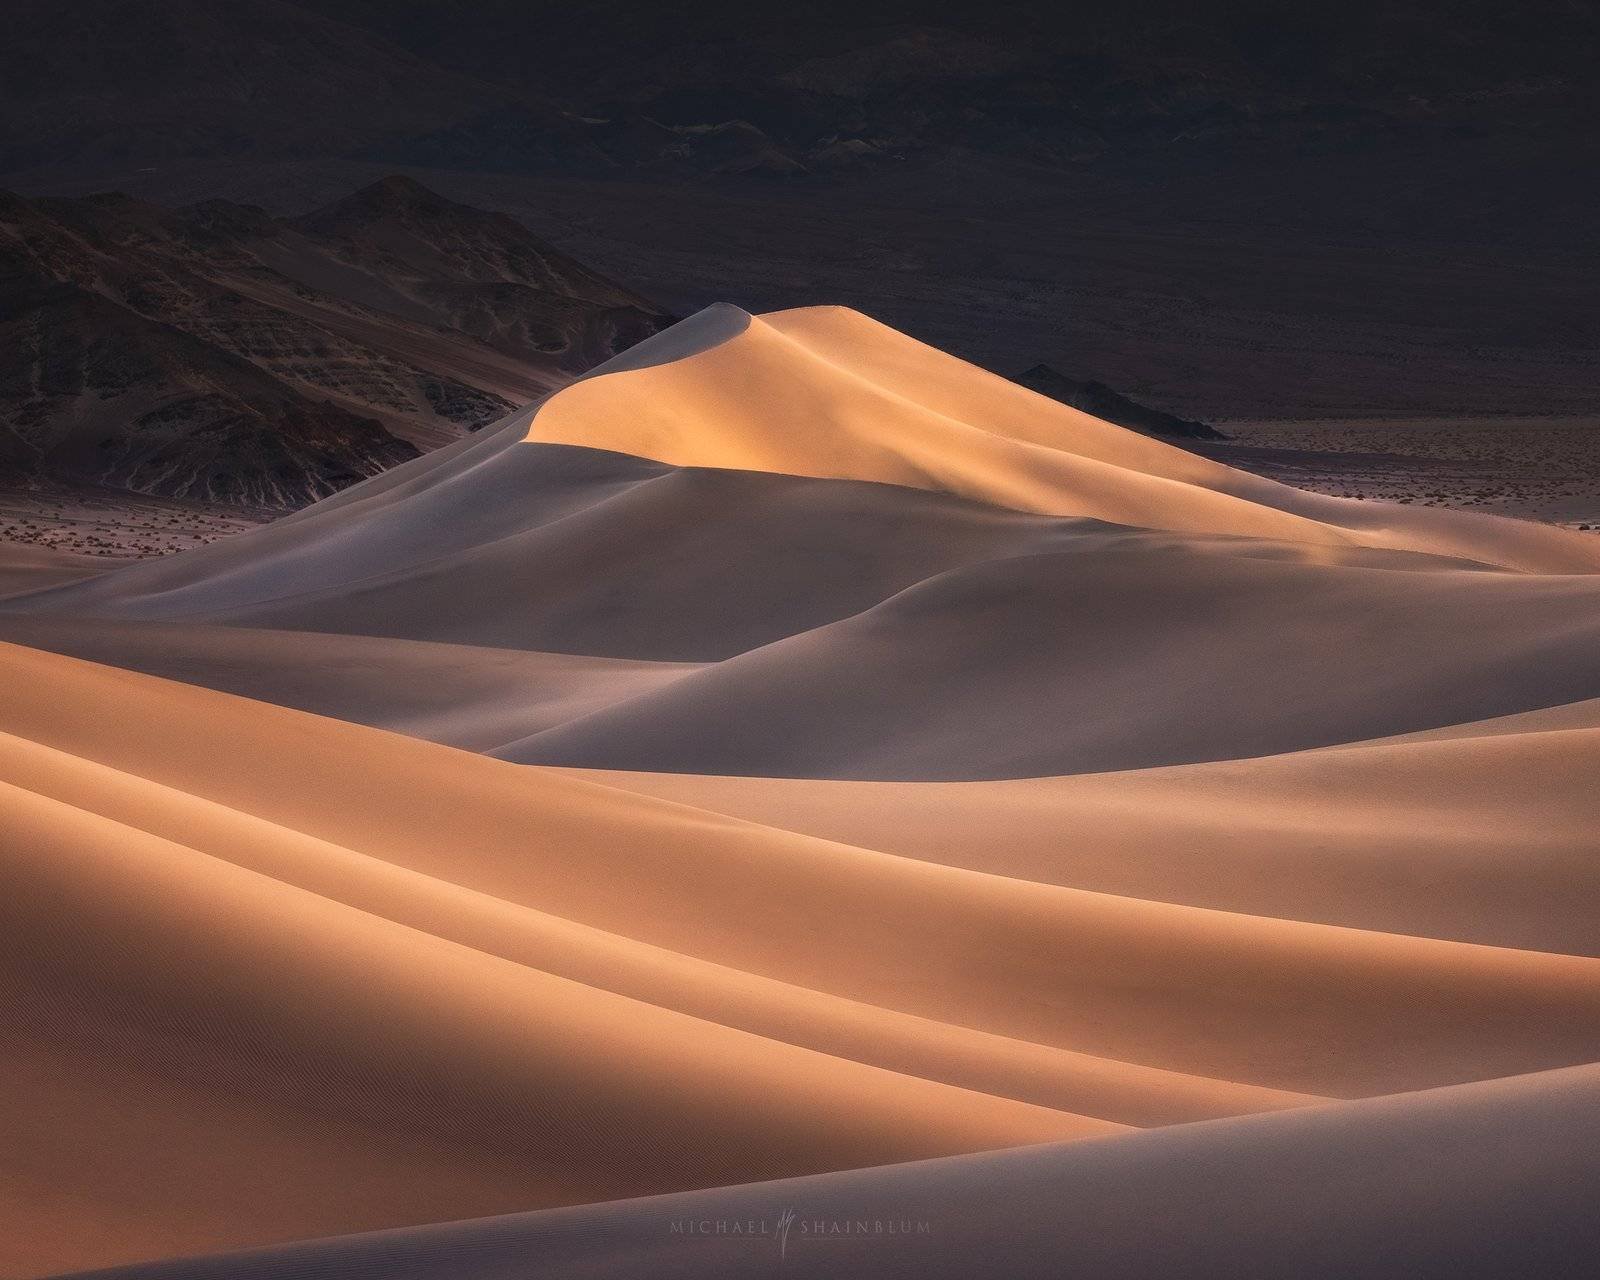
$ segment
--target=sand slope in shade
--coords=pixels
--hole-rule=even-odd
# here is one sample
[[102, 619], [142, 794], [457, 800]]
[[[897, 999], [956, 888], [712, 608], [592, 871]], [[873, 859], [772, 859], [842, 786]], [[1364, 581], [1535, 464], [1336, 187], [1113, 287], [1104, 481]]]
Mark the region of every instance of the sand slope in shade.
[[[1095, 421], [836, 308], [754, 317], [724, 306], [700, 314], [496, 427], [228, 542], [70, 582], [80, 566], [15, 562], [1, 577], [0, 694], [0, 1061], [1, 1273], [19, 1276], [336, 1235], [251, 1259], [171, 1264], [143, 1275], [210, 1276], [750, 1275], [776, 1267], [772, 1244], [674, 1240], [661, 1214], [909, 1213], [935, 1230], [903, 1250], [788, 1254], [784, 1274], [936, 1275], [1553, 1274], [1591, 1240], [1599, 1034], [1600, 540], [1529, 524], [1312, 497]], [[549, 1212], [366, 1238], [348, 1233], [549, 1208]]]
[[1008, 778], [1122, 769], [1277, 753], [1420, 730], [1591, 698], [1600, 690], [1600, 578], [1319, 566], [1156, 544], [1087, 538], [1074, 550], [991, 562], [942, 574], [853, 617], [742, 654], [502, 749], [498, 754], [529, 762], [642, 770], [870, 779]]
[[[440, 574], [425, 605], [374, 589], [398, 630], [411, 615], [432, 635], [467, 629], [471, 608], [496, 620], [492, 646], [363, 635], [374, 611], [358, 591], [316, 606], [315, 616], [267, 616], [273, 624], [315, 623], [307, 632], [262, 625], [149, 622], [0, 611], [0, 637], [534, 763], [691, 772], [896, 779], [1044, 776], [1264, 755], [1459, 724], [1593, 698], [1600, 690], [1600, 577], [1300, 563], [1280, 543], [1201, 548], [1095, 526], [1019, 555], [964, 520], [907, 522], [879, 560], [861, 567], [812, 552], [869, 530], [862, 498], [905, 490], [763, 477], [761, 502], [737, 503], [757, 485], [717, 481], [713, 512], [751, 514], [740, 529], [685, 505], [615, 573], [596, 567], [587, 547], [564, 566], [546, 547], [504, 591], [473, 573]], [[723, 562], [692, 553], [723, 533], [728, 547], [756, 548], [740, 573], [704, 574]], [[674, 654], [715, 654], [746, 643], [754, 647], [708, 664], [660, 660]], [[814, 512], [808, 521], [763, 520], [780, 507]], [[976, 560], [943, 573], [926, 563], [942, 555]], [[933, 569], [935, 575], [902, 591], [893, 580]], [[469, 608], [452, 607], [452, 591], [466, 590]], [[860, 520], [840, 518], [850, 499]]]
[[[1600, 1184], [1600, 1068], [1588, 1067], [1501, 1081], [1080, 1142], [299, 1244], [286, 1248], [111, 1272], [103, 1280], [476, 1280], [533, 1272], [559, 1280], [691, 1280], [853, 1276], [871, 1280], [962, 1280], [979, 1274], [1038, 1280], [1069, 1276], [1142, 1280], [1283, 1276], [1344, 1280], [1352, 1276], [1404, 1276], [1411, 1280], [1523, 1276], [1586, 1278], [1600, 1244], [1592, 1203]], [[786, 1213], [794, 1215], [780, 1253], [778, 1237]], [[754, 1224], [755, 1235], [733, 1235], [732, 1224]]]
[[114, 567], [114, 563], [95, 557], [24, 544], [0, 544], [0, 599], [24, 595], [97, 576]]
[[[509, 1274], [637, 1280], [714, 1280], [718, 1277], [913, 1277], [922, 1280], [990, 1275], [1042, 1280], [1069, 1275], [1154, 1280], [1165, 1277], [1400, 1275], [1433, 1278], [1587, 1275], [1600, 1242], [1590, 1205], [1600, 1187], [1600, 1069], [1581, 1067], [1563, 1072], [1068, 1144], [941, 1160], [392, 1232], [112, 1272], [105, 1280], [366, 1280], [484, 1280]], [[674, 1224], [758, 1224], [755, 1238], [674, 1231]], [[903, 1234], [821, 1235], [828, 1226], [860, 1222], [892, 1224]], [[785, 1211], [795, 1214], [781, 1254], [777, 1237]]]
[[587, 716], [614, 703], [635, 697], [699, 669], [695, 664], [635, 661], [344, 634], [197, 624], [0, 616], [0, 637], [18, 643], [350, 721], [370, 724], [468, 750], [492, 752], [535, 732]]

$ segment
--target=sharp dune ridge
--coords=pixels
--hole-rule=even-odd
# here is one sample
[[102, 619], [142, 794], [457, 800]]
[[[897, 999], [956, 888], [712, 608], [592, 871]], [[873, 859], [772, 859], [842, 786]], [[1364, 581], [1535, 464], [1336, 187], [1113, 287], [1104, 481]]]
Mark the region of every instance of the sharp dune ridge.
[[[758, 1275], [781, 1260], [669, 1234], [670, 1215], [858, 1214], [921, 1202], [951, 1245], [840, 1244], [853, 1275], [963, 1274], [991, 1254], [1021, 1274], [1169, 1274], [1173, 1257], [1200, 1259], [1193, 1273], [1372, 1274], [1392, 1254], [1423, 1275], [1534, 1257], [1520, 1231], [1553, 1223], [1600, 1177], [1584, 1137], [1600, 1054], [1596, 767], [1600, 765], [1600, 540], [1537, 525], [1317, 497], [1223, 467], [1023, 390], [841, 308], [754, 315], [720, 306], [680, 324], [492, 428], [229, 541], [83, 578], [81, 565], [15, 564], [17, 582], [61, 581], [0, 600], [0, 844], [8, 1067], [0, 1169], [12, 1187], [0, 1271], [25, 1276], [403, 1227], [419, 1230], [135, 1270], [134, 1275], [495, 1275], [507, 1256], [551, 1274]], [[1323, 1213], [1320, 1260], [1286, 1227]], [[1047, 1225], [1061, 1197], [1094, 1207], [1079, 1225]], [[1191, 1206], [1139, 1237], [1151, 1200]], [[800, 1236], [782, 1265], [828, 1273]], [[1263, 1188], [1267, 1159], [1299, 1171]], [[547, 1211], [427, 1230], [419, 1224]]]

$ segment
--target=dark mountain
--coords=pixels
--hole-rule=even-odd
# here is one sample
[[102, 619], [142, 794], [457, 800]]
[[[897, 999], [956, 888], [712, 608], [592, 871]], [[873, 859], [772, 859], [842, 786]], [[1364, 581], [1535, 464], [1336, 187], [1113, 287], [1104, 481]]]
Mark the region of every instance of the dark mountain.
[[117, 195], [31, 201], [0, 193], [0, 463], [10, 472], [92, 482], [152, 493], [269, 507], [301, 505], [502, 415], [660, 328], [668, 319], [651, 304], [548, 247], [512, 219], [448, 202], [407, 179], [388, 179], [302, 219], [276, 219], [253, 207], [215, 201], [175, 210]]
[[300, 506], [418, 454], [416, 448], [388, 433], [381, 424], [325, 402], [311, 402], [249, 363], [168, 326], [153, 322], [89, 290], [66, 283], [5, 292], [0, 338], [6, 357], [0, 364], [0, 466], [10, 479], [44, 476], [203, 501], [271, 508]]
[[1206, 423], [1186, 419], [1137, 403], [1101, 382], [1073, 380], [1047, 364], [1036, 364], [1013, 379], [1019, 384], [1057, 401], [1104, 420], [1151, 435], [1177, 439], [1198, 440], [1222, 440], [1228, 437]]
[[[1600, 0], [1531, 0], [1512, 6], [1449, 0], [1038, 0], [647, 4], [637, 0], [261, 0], [10, 0], [0, 54], [0, 186], [73, 197], [113, 186], [168, 205], [221, 197], [297, 214], [399, 167], [461, 202], [507, 211], [559, 245], [683, 312], [723, 299], [756, 311], [817, 302], [850, 304], [997, 371], [1042, 361], [1145, 393], [1187, 418], [1593, 413], [1598, 360], [1593, 210], [1600, 199]], [[517, 288], [474, 279], [468, 294], [407, 284], [402, 314], [517, 353], [543, 352], [544, 332], [516, 316]], [[381, 387], [365, 372], [362, 402], [394, 431], [449, 430], [417, 398], [456, 416], [472, 409], [450, 385]], [[558, 374], [592, 357], [588, 338], [571, 346]]]
[[315, 287], [345, 290], [383, 311], [465, 334], [545, 374], [551, 386], [583, 371], [658, 330], [664, 314], [637, 295], [550, 247], [513, 218], [449, 201], [410, 179], [393, 175], [319, 211], [279, 224], [279, 234], [331, 245], [343, 274], [339, 286], [327, 284], [326, 272], [312, 280], [304, 251], [284, 267]]

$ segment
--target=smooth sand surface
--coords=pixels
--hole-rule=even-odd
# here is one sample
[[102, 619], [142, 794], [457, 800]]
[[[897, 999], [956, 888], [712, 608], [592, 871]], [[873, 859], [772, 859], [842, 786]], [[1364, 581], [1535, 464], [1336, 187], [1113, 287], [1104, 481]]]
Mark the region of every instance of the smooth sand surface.
[[695, 665], [544, 653], [344, 634], [231, 627], [202, 624], [0, 615], [0, 639], [352, 721], [375, 725], [472, 751], [496, 751], [533, 733], [588, 716], [612, 704], [639, 696], [700, 669]]
[[[1240, 473], [1055, 405], [851, 313], [827, 308], [760, 317], [714, 307], [502, 424], [270, 525], [181, 554], [6, 598], [0, 611], [0, 920], [7, 1089], [0, 1097], [0, 1273], [20, 1276], [709, 1187], [684, 1212], [757, 1214], [791, 1194], [843, 1215], [910, 1194], [949, 1234], [904, 1252], [789, 1254], [809, 1274], [1470, 1274], [1511, 1274], [1577, 1239], [1569, 1211], [1592, 1197], [1600, 1004], [1596, 775], [1600, 768], [1600, 540], [1531, 524], [1315, 497]], [[292, 1249], [245, 1264], [241, 1275], [762, 1274], [777, 1247], [714, 1242], [697, 1254], [644, 1201]], [[220, 1276], [236, 1263], [193, 1262], [169, 1273]]]
[[[1600, 694], [1600, 577], [1472, 571], [1413, 561], [1325, 565], [1296, 559], [1292, 545], [1250, 542], [1197, 545], [1100, 526], [1038, 527], [879, 485], [675, 472], [663, 480], [711, 488], [704, 501], [666, 502], [670, 522], [630, 532], [630, 555], [617, 553], [612, 523], [496, 552], [518, 571], [455, 566], [401, 587], [384, 584], [252, 613], [252, 623], [81, 617], [74, 592], [48, 593], [37, 602], [70, 600], [72, 611], [0, 612], [0, 637], [535, 763], [656, 771], [879, 779], [966, 779], [1044, 776], [1257, 756], [1422, 731], [1593, 699]], [[927, 519], [901, 520], [903, 496]], [[850, 545], [878, 548], [878, 556], [843, 554]], [[608, 455], [561, 456], [588, 465]]]
[[1600, 1184], [1600, 1070], [1590, 1067], [1370, 1101], [1184, 1126], [1126, 1136], [338, 1239], [109, 1273], [128, 1280], [479, 1280], [534, 1273], [560, 1280], [707, 1280], [766, 1277], [963, 1280], [979, 1274], [1025, 1280], [1280, 1277], [1335, 1280], [1361, 1275], [1433, 1280], [1491, 1277], [1588, 1277], [1600, 1243], [1592, 1202]]
[[1314, 565], [1172, 545], [1087, 539], [1070, 551], [1015, 557], [941, 574], [853, 617], [767, 645], [503, 749], [499, 754], [529, 762], [657, 771], [873, 779], [981, 779], [1103, 771], [1271, 754], [1432, 728], [1592, 698], [1600, 691], [1600, 578]]
[[8, 1176], [31, 1208], [11, 1238], [12, 1270], [45, 1270], [975, 1150], [1541, 1070], [1600, 1059], [1600, 959], [1541, 950], [1361, 929], [1086, 890], [788, 831], [594, 782], [19, 647], [4, 647], [4, 749], [7, 974], [13, 985], [9, 1055], [32, 1083], [7, 1095]]
[[[577, 776], [786, 829], [926, 860], [1038, 882], [1244, 913], [1522, 948], [1600, 955], [1600, 859], [1595, 856], [1600, 790], [1586, 782], [1600, 774], [1600, 705], [1587, 703], [1454, 729], [1450, 737], [1422, 736], [1255, 759], [1133, 771], [983, 783], [883, 783], [572, 770]], [[1567, 718], [1589, 722], [1567, 729]]]
[[13, 596], [20, 596], [94, 577], [117, 565], [115, 561], [37, 546], [15, 543], [0, 544], [0, 600]]

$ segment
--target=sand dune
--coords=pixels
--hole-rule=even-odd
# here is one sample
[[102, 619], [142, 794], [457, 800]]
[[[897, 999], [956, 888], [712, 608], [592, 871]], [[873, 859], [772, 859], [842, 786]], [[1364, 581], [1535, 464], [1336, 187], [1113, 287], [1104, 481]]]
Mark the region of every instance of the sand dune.
[[1076, 550], [1015, 557], [942, 574], [845, 620], [765, 646], [506, 748], [500, 754], [530, 762], [646, 770], [874, 779], [1004, 778], [1120, 769], [1278, 753], [1417, 730], [1591, 698], [1600, 692], [1600, 578], [1315, 566], [1160, 544], [1085, 539]]
[[[1055, 775], [1257, 756], [1443, 727], [1600, 697], [1592, 654], [1600, 629], [1600, 577], [1600, 539], [1527, 523], [1325, 498], [1264, 481], [1091, 418], [967, 366], [847, 311], [820, 309], [761, 318], [713, 307], [499, 426], [246, 536], [7, 602], [5, 613], [66, 619], [53, 632], [0, 623], [0, 635], [537, 763], [644, 770], [887, 779], [970, 779]], [[460, 645], [461, 673], [427, 696], [456, 710], [418, 715], [406, 692], [419, 650], [369, 645], [363, 652], [381, 696], [355, 696], [337, 681], [294, 677], [308, 645], [265, 637], [284, 630]], [[482, 649], [681, 665], [617, 677], [544, 659], [543, 693], [484, 702], [511, 658], [484, 659]], [[90, 620], [211, 625], [167, 653], [118, 633], [100, 641]]]
[[98, 575], [110, 567], [103, 561], [93, 557], [22, 544], [7, 544], [0, 548], [0, 598], [27, 594]]
[[[613, 508], [589, 529], [501, 545], [492, 564], [470, 568], [455, 562], [401, 586], [388, 582], [236, 614], [228, 625], [84, 618], [50, 592], [51, 613], [0, 615], [0, 637], [531, 762], [643, 770], [889, 779], [960, 779], [1054, 775], [1262, 755], [1451, 726], [1600, 696], [1600, 577], [1306, 563], [1281, 544], [1193, 545], [1095, 526], [1069, 531], [986, 524], [979, 510], [922, 508], [927, 520], [899, 520], [898, 490], [825, 482], [672, 473], [656, 513], [670, 523], [635, 523]], [[834, 553], [880, 530], [882, 555], [869, 562]], [[631, 554], [603, 545], [619, 524], [632, 532]], [[411, 630], [426, 642], [387, 638]]]
[[[1124, 772], [982, 783], [883, 783], [575, 770], [573, 775], [781, 828], [973, 870], [1123, 896], [1382, 931], [1587, 955], [1600, 954], [1593, 904], [1600, 899], [1600, 863], [1594, 856], [1594, 831], [1600, 828], [1600, 793], [1584, 782], [1600, 773], [1600, 705], [1585, 703], [1528, 716], [1455, 727], [1448, 737], [1423, 736], [1256, 759]], [[1557, 727], [1522, 731], [1513, 727], [1537, 716]], [[1581, 715], [1589, 724], [1566, 729], [1561, 721]]]
[[[1548, 1068], [1600, 1058], [1600, 960], [1542, 951], [1339, 928], [1085, 891], [805, 835], [301, 713], [8, 646], [3, 730], [9, 961], [17, 1019], [8, 1052], [37, 1084], [9, 1096], [10, 1175], [38, 1210], [12, 1250], [60, 1267], [989, 1148]], [[96, 1175], [77, 1201], [50, 1201], [86, 1150], [94, 1150]], [[151, 1169], [147, 1148], [159, 1130], [164, 1159]]]
[[939, 352], [847, 308], [825, 307], [730, 319], [721, 307], [692, 320], [711, 331], [705, 349], [661, 366], [591, 378], [551, 399], [530, 422], [528, 439], [610, 449], [685, 466], [731, 467], [798, 475], [874, 480], [943, 491], [1017, 510], [1086, 517], [1139, 527], [1278, 538], [1317, 545], [1372, 545], [1462, 556], [1508, 567], [1574, 572], [1600, 567], [1600, 547], [1567, 532], [1531, 525], [1508, 528], [1468, 515], [1377, 506], [1314, 495], [1240, 472], [1096, 419]]
[[1600, 540], [1539, 526], [1302, 495], [1086, 417], [835, 308], [758, 317], [714, 307], [487, 431], [238, 538], [74, 581], [78, 566], [17, 564], [0, 607], [0, 937], [6, 998], [0, 1270], [17, 1276], [600, 1201], [624, 1202], [171, 1266], [152, 1275], [501, 1274], [758, 1275], [777, 1250], [672, 1239], [659, 1213], [762, 1216], [774, 1205], [846, 1215], [915, 1200], [947, 1235], [897, 1251], [786, 1256], [814, 1274], [1065, 1274], [1378, 1274], [1515, 1270], [1596, 1183], [1590, 1120], [1600, 1042], [1596, 767], [1600, 767]]
[[[1329, 498], [1254, 477], [1098, 420], [943, 355], [852, 312], [827, 307], [760, 318], [717, 306], [649, 340], [527, 411], [242, 538], [133, 568], [50, 601], [49, 607], [129, 617], [192, 617], [274, 607], [308, 628], [317, 604], [352, 587], [376, 588], [341, 628], [375, 633], [446, 639], [408, 629], [382, 612], [430, 574], [515, 565], [503, 543], [542, 530], [565, 538], [599, 520], [612, 527], [612, 554], [685, 513], [660, 510], [638, 491], [702, 486], [695, 514], [715, 513], [723, 495], [703, 470], [848, 480], [978, 500], [991, 526], [1002, 510], [1212, 536], [1264, 538], [1293, 545], [1301, 558], [1337, 558], [1341, 547], [1401, 550], [1538, 572], [1587, 572], [1600, 568], [1600, 540], [1532, 523]], [[878, 561], [877, 545], [853, 541], [854, 560]], [[1072, 526], [1010, 522], [1060, 538]], [[589, 451], [572, 458], [523, 443], [563, 445]], [[731, 550], [708, 538], [703, 549], [728, 560]], [[518, 546], [528, 557], [548, 550], [535, 541]], [[645, 528], [629, 520], [637, 513], [656, 516]]]
[[695, 665], [544, 653], [343, 634], [197, 624], [0, 616], [0, 636], [10, 641], [360, 723], [371, 724], [468, 750], [497, 751], [535, 732], [586, 717], [614, 703], [631, 699], [700, 669]]
[[1066, 1275], [1154, 1280], [1172, 1276], [1416, 1277], [1587, 1276], [1600, 1240], [1589, 1205], [1600, 1180], [1600, 1072], [1591, 1067], [1369, 1101], [1179, 1127], [1120, 1137], [313, 1242], [283, 1248], [107, 1273], [126, 1280], [332, 1280], [336, 1277], [481, 1280], [536, 1269], [541, 1276], [653, 1280], [772, 1276], [964, 1278], [978, 1273], [1047, 1280]]
[[[1016, 1047], [903, 1016], [878, 1033], [871, 1010], [828, 992], [785, 991], [768, 1007], [759, 937], [735, 939], [706, 958], [671, 947], [718, 903], [651, 904], [603, 872], [602, 859], [639, 858], [638, 805], [658, 813], [663, 863], [676, 847], [689, 861], [680, 875], [662, 866], [644, 876], [681, 881], [697, 856], [736, 857], [743, 828], [725, 820], [720, 841], [700, 829], [719, 820], [526, 771], [477, 756], [7, 647], [4, 763], [10, 1004], [9, 1051], [48, 1080], [49, 1130], [38, 1131], [39, 1090], [9, 1094], [6, 1126], [34, 1139], [8, 1151], [9, 1174], [32, 1200], [73, 1185], [84, 1144], [96, 1151], [94, 1190], [12, 1238], [17, 1259], [137, 1256], [271, 1237], [635, 1191], [1104, 1131], [1117, 1124], [939, 1080], [951, 1076], [1069, 1094], [1048, 1048]], [[1228, 1112], [1277, 1095], [1176, 1079], [1178, 1104]], [[1087, 1063], [1088, 1088], [1160, 1095], [1167, 1076]], [[223, 1178], [239, 1130], [252, 1134], [249, 1174]], [[750, 977], [717, 963], [719, 950], [752, 961]], [[163, 1162], [148, 1168], [151, 1131], [163, 1133]]]

